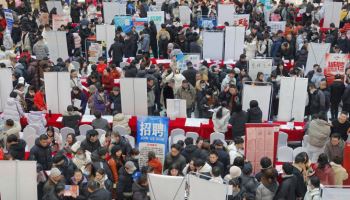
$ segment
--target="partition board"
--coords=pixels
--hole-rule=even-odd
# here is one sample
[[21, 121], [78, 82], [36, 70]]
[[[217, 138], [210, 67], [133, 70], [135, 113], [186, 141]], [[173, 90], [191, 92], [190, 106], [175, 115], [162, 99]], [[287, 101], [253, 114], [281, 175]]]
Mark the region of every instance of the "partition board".
[[203, 34], [203, 59], [209, 59], [218, 60], [222, 60], [223, 56], [224, 36], [224, 32], [218, 32], [204, 31]]
[[49, 12], [54, 8], [58, 9], [57, 10], [57, 14], [59, 15], [62, 15], [63, 13], [63, 9], [61, 1], [46, 1], [46, 4]]
[[264, 74], [265, 80], [271, 75], [272, 69], [272, 63], [273, 63], [272, 59], [265, 58], [267, 59], [261, 58], [257, 58], [249, 60], [249, 73], [248, 73], [250, 77], [254, 80], [258, 77], [257, 76], [258, 72], [262, 72]]
[[114, 16], [117, 15], [126, 15], [126, 3], [107, 2], [106, 2], [103, 2], [103, 4], [104, 14], [103, 12], [104, 22], [107, 24], [111, 24], [114, 19]]
[[322, 193], [322, 199], [327, 200], [343, 200], [350, 196], [350, 188], [348, 187], [333, 187], [335, 188], [323, 187], [322, 190], [321, 195]]
[[224, 25], [225, 22], [227, 22], [231, 25], [233, 25], [234, 19], [235, 10], [235, 6], [232, 4], [218, 4], [218, 24], [220, 25]]
[[50, 109], [52, 113], [61, 113], [63, 114], [66, 110], [68, 105], [71, 105], [71, 98], [70, 91], [71, 93], [70, 80], [70, 76], [69, 72], [46, 72], [44, 73], [45, 93], [48, 112]]
[[66, 39], [66, 33], [63, 31], [50, 31], [46, 33], [47, 35], [47, 41], [51, 41], [47, 43], [49, 51], [49, 56], [51, 60], [51, 61], [56, 62], [58, 58], [62, 58], [64, 60], [68, 58], [68, 51]]
[[163, 200], [167, 199], [176, 200], [181, 200], [185, 199], [185, 182], [186, 182], [184, 177], [179, 177], [167, 176], [163, 175], [151, 174], [149, 172], [148, 176], [149, 188], [150, 192], [149, 190], [150, 199], [153, 200]]
[[320, 65], [322, 69], [326, 67], [326, 61], [325, 57], [326, 53], [329, 53], [330, 49], [330, 43], [310, 43], [309, 46], [309, 51], [306, 66], [305, 70], [305, 74], [306, 74], [311, 70], [313, 69], [313, 65], [316, 64]]
[[[211, 200], [215, 199], [216, 200], [225, 200], [228, 193], [228, 189], [227, 185], [209, 181], [207, 180], [202, 179], [193, 175], [189, 175], [189, 186], [190, 184], [189, 191], [189, 195], [188, 200]], [[203, 190], [205, 187], [205, 191]]]
[[192, 12], [190, 8], [187, 6], [179, 6], [180, 22], [181, 20], [182, 24], [190, 24], [191, 22], [191, 16]]
[[186, 100], [180, 99], [167, 99], [167, 117], [169, 117], [171, 119], [181, 118], [185, 118], [187, 117], [186, 106]]
[[262, 86], [258, 86], [254, 85], [244, 84], [243, 87], [243, 110], [247, 110], [249, 109], [249, 105], [251, 100], [255, 100], [259, 102], [258, 103], [263, 115], [262, 118], [263, 121], [268, 120], [269, 112], [270, 112], [271, 92], [271, 85]]
[[[108, 50], [114, 42], [114, 36], [116, 35], [112, 33], [115, 33], [115, 26], [113, 25], [103, 24], [105, 25], [96, 25], [96, 40], [99, 41], [105, 41], [107, 49]], [[107, 55], [108, 57], [108, 54]]]
[[268, 23], [267, 21], [267, 25], [271, 28], [271, 32], [273, 33], [277, 33], [280, 30], [284, 32], [286, 27], [286, 21], [269, 21]]
[[12, 82], [12, 72], [10, 68], [1, 68], [0, 71], [0, 112], [3, 112], [4, 110], [5, 105], [10, 94], [13, 89]]
[[157, 30], [160, 30], [161, 28], [161, 23], [162, 25], [165, 21], [165, 15], [164, 11], [151, 11], [147, 12], [147, 18], [148, 22], [153, 21], [157, 28]]
[[245, 27], [226, 27], [225, 36], [225, 55], [224, 57], [225, 61], [232, 60], [239, 60], [240, 55], [243, 54], [244, 48], [244, 47]]
[[278, 120], [281, 121], [289, 121], [293, 119], [297, 122], [302, 122], [304, 119], [306, 100], [308, 94], [307, 91], [308, 79], [306, 78], [284, 77], [281, 77], [281, 82], [279, 99]]
[[124, 78], [120, 80], [122, 111], [124, 114], [131, 115], [137, 115], [146, 116], [148, 115], [147, 96], [147, 80], [144, 78]]
[[13, 200], [37, 200], [37, 184], [36, 161], [0, 161], [0, 189], [1, 199], [8, 200], [6, 199]]
[[335, 27], [339, 28], [340, 18], [340, 14], [342, 7], [342, 2], [325, 2], [323, 6], [324, 6], [324, 10], [325, 10], [323, 26], [325, 28], [329, 28], [331, 23], [334, 23]]
[[67, 110], [67, 106], [72, 105], [71, 98], [71, 94], [70, 77], [70, 73], [68, 72], [58, 72], [57, 80], [58, 90], [58, 107], [59, 113], [63, 113], [62, 114]]

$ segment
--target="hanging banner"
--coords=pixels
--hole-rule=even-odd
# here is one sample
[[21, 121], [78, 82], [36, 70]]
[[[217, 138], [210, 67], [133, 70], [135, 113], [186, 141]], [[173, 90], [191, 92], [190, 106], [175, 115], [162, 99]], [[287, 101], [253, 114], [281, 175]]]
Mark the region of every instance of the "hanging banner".
[[135, 26], [135, 28], [138, 33], [144, 29], [144, 24], [148, 22], [148, 19], [146, 18], [135, 18], [133, 22], [133, 26]]
[[177, 66], [180, 70], [181, 72], [187, 69], [187, 62], [189, 62], [190, 61], [195, 69], [199, 69], [200, 63], [200, 54], [178, 54], [176, 57]]
[[161, 28], [161, 24], [165, 23], [164, 22], [164, 11], [150, 11], [152, 12], [147, 12], [147, 16], [148, 22], [153, 21], [155, 24], [157, 28], [157, 30], [160, 30]]
[[324, 70], [325, 75], [334, 75], [338, 74], [343, 75], [345, 74], [345, 70], [346, 66], [349, 61], [349, 54], [341, 54], [327, 53], [325, 58], [326, 62], [326, 67]]
[[133, 24], [132, 17], [130, 16], [115, 16], [114, 19], [115, 27], [117, 28], [119, 26], [121, 27], [124, 33], [127, 33], [131, 31]]
[[271, 32], [274, 33], [278, 33], [276, 32], [280, 30], [284, 32], [285, 30], [286, 25], [286, 21], [271, 21], [267, 22], [267, 25], [271, 28]]
[[160, 159], [163, 164], [166, 153], [166, 149], [168, 141], [168, 134], [169, 118], [159, 117], [152, 117], [146, 116], [148, 117], [137, 117], [137, 138], [138, 148], [140, 152], [140, 160], [139, 158], [140, 167], [146, 166], [148, 159], [148, 151], [155, 151], [156, 157]]
[[233, 25], [236, 26], [243, 26], [247, 28], [248, 28], [249, 24], [249, 14], [244, 14], [240, 15], [234, 15], [233, 18]]
[[69, 16], [61, 15], [53, 15], [52, 18], [52, 26], [54, 31], [57, 31], [62, 25], [66, 26], [70, 21], [70, 17]]
[[14, 21], [13, 14], [11, 9], [3, 9], [7, 25], [7, 31], [8, 29], [11, 33], [13, 25]]
[[217, 19], [215, 18], [201, 17], [203, 18], [198, 18], [197, 22], [198, 26], [203, 28], [204, 29], [211, 29], [217, 26]]
[[249, 75], [254, 81], [257, 76], [258, 72], [262, 72], [264, 74], [265, 80], [269, 77], [270, 77], [272, 70], [272, 59], [261, 59], [257, 58], [249, 60]]
[[91, 62], [97, 63], [98, 62], [98, 58], [102, 56], [102, 45], [99, 43], [91, 43], [88, 49], [88, 60]]

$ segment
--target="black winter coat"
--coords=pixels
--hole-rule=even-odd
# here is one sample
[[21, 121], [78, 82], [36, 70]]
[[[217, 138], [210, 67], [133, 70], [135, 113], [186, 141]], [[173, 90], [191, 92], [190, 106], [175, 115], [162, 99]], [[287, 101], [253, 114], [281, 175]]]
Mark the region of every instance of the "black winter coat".
[[70, 182], [71, 178], [72, 177], [74, 176], [74, 172], [77, 168], [77, 166], [69, 159], [65, 157], [64, 160], [64, 164], [61, 166], [56, 166], [61, 172], [62, 174], [65, 178], [66, 183]]
[[330, 85], [329, 90], [330, 88], [330, 100], [331, 104], [335, 104], [336, 105], [340, 103], [342, 96], [345, 90], [345, 86], [343, 82], [341, 81], [335, 81]]
[[200, 155], [200, 151], [197, 147], [196, 145], [190, 144], [192, 145], [187, 145], [183, 150], [181, 153], [185, 158], [186, 159], [186, 163], [189, 163], [192, 159], [193, 158], [198, 158]]
[[26, 142], [24, 140], [20, 139], [19, 139], [17, 144], [12, 144], [8, 149], [8, 150], [10, 154], [13, 158], [13, 159], [18, 160], [24, 160], [25, 158], [25, 152]]
[[117, 199], [120, 200], [125, 200], [123, 192], [128, 192], [126, 193], [132, 192], [132, 188], [133, 182], [132, 174], [128, 174], [125, 169], [124, 167], [123, 167], [119, 169], [119, 178], [117, 188]]
[[147, 196], [148, 188], [138, 185], [140, 184], [134, 183], [133, 182], [132, 188], [133, 196], [133, 200], [149, 200], [149, 197]]
[[31, 147], [29, 160], [36, 160], [38, 164], [40, 164], [41, 165], [43, 170], [50, 170], [52, 166], [52, 161], [51, 150], [50, 146], [45, 147], [41, 146], [40, 142], [38, 137], [35, 142], [35, 144], [32, 148]]
[[88, 151], [92, 153], [93, 152], [101, 147], [99, 140], [98, 140], [95, 142], [94, 143], [90, 142], [90, 137], [91, 137], [89, 133], [87, 133], [86, 138], [81, 144], [80, 147], [83, 149]]
[[114, 42], [114, 44], [112, 44], [108, 52], [109, 57], [111, 57], [114, 63], [115, 62], [121, 62], [123, 61], [124, 49], [124, 44], [120, 42], [116, 41], [118, 42]]
[[91, 193], [87, 199], [88, 200], [112, 200], [112, 197], [110, 192], [105, 189], [99, 189]]
[[258, 107], [254, 107], [256, 108], [252, 108], [247, 110], [248, 118], [248, 123], [262, 123], [262, 112], [260, 108]]
[[278, 189], [274, 198], [274, 200], [295, 200], [296, 198], [296, 193], [295, 195], [297, 181], [296, 177], [293, 175], [288, 176], [284, 177], [282, 182]]
[[197, 70], [192, 67], [191, 67], [186, 70], [182, 72], [182, 74], [186, 79], [189, 83], [191, 83], [194, 88], [196, 85], [196, 78]]

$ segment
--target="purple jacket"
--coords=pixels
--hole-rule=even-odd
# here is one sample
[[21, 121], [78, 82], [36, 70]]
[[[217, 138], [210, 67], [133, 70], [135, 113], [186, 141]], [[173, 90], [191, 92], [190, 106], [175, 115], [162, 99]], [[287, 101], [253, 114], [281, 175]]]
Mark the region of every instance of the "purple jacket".
[[103, 98], [97, 91], [94, 95], [93, 99], [94, 101], [94, 109], [95, 111], [99, 111], [103, 113], [105, 113], [107, 107], [106, 106], [106, 105], [108, 101], [108, 94], [106, 93], [104, 93]]

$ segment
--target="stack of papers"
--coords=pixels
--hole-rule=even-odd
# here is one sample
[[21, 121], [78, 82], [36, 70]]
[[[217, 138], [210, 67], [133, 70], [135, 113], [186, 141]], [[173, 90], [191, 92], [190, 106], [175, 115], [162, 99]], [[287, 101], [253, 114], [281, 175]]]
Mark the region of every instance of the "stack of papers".
[[201, 124], [209, 124], [209, 119], [195, 118], [186, 118], [185, 126], [190, 127], [200, 127]]
[[[95, 116], [93, 115], [83, 115], [81, 122], [83, 122], [87, 123], [92, 122], [95, 118]], [[108, 121], [108, 123], [112, 123], [113, 121], [113, 116], [111, 115], [105, 115], [101, 117], [105, 119]]]

